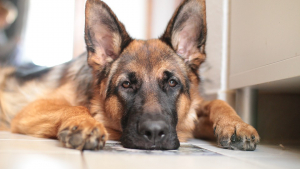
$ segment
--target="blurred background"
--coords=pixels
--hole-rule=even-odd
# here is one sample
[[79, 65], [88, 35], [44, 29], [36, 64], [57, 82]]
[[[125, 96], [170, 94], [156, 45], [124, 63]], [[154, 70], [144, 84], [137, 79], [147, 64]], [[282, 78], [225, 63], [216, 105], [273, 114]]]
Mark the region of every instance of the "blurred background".
[[[84, 18], [85, 0], [0, 0], [1, 6], [2, 19], [0, 40], [1, 50], [0, 56], [3, 63], [5, 60], [7, 63], [19, 65], [32, 62], [36, 65], [49, 67], [66, 62], [79, 55], [85, 51], [84, 34]], [[143, 39], [156, 38], [162, 34], [174, 10], [182, 0], [165, 0], [160, 2], [157, 0], [104, 0], [113, 10], [121, 21], [125, 24], [127, 30], [132, 37], [139, 39]]]
[[[272, 143], [299, 143], [300, 139], [300, 24], [300, 0], [206, 0], [208, 34], [206, 47], [207, 59], [200, 69], [202, 82], [201, 89], [204, 98], [209, 100], [216, 99], [223, 99], [232, 105], [243, 119], [257, 128], [263, 142]], [[84, 33], [84, 16], [85, 0], [0, 0], [0, 65], [9, 65], [20, 66], [28, 69], [38, 66], [50, 67], [66, 62], [85, 52]], [[176, 7], [180, 4], [181, 0], [103, 0], [109, 5], [126, 27], [131, 37], [139, 39], [158, 38], [163, 32]]]

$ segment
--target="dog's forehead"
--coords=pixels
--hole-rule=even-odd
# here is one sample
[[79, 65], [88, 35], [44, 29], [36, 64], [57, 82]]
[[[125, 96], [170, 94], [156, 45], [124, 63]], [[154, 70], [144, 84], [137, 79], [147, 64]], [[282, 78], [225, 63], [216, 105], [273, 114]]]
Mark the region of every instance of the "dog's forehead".
[[179, 57], [169, 46], [159, 40], [155, 39], [153, 40], [149, 40], [145, 41], [139, 40], [135, 40], [125, 49], [120, 58], [119, 65], [123, 67], [128, 70], [129, 69], [135, 72], [140, 72], [149, 73], [153, 72], [156, 73], [159, 71], [168, 70], [174, 72], [182, 72], [186, 71], [184, 60]]

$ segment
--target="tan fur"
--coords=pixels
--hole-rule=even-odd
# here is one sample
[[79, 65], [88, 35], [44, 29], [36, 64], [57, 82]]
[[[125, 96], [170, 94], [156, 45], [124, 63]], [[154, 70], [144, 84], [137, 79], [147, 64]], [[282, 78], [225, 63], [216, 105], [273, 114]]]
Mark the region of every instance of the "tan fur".
[[[10, 68], [11, 69], [4, 68], [6, 69], [1, 69], [1, 72], [5, 73], [6, 72], [5, 78], [1, 79], [3, 80], [1, 84], [0, 93], [0, 104], [2, 115], [4, 115], [4, 119], [8, 122], [10, 122], [15, 115], [19, 112], [20, 112], [22, 108], [29, 104], [29, 103], [34, 101], [38, 98], [46, 97], [48, 93], [50, 93], [58, 86], [52, 83], [39, 83], [36, 81], [29, 81], [22, 85], [18, 84], [17, 80], [15, 78], [11, 77], [11, 75], [14, 71], [14, 70]], [[52, 77], [45, 77], [46, 81], [57, 81], [56, 77], [54, 76], [50, 76]], [[57, 73], [61, 73], [59, 72], [53, 72], [53, 74]]]
[[58, 131], [71, 126], [78, 126], [87, 133], [91, 131], [94, 126], [97, 126], [102, 134], [106, 134], [106, 132], [103, 125], [99, 123], [93, 118], [91, 117], [87, 108], [80, 106], [71, 106], [66, 100], [62, 99], [39, 99], [25, 107], [12, 121], [11, 131], [17, 133], [21, 133], [38, 137], [52, 138], [56, 138]]
[[[206, 123], [211, 129], [213, 124], [213, 128], [217, 131], [215, 131], [215, 135], [218, 137], [223, 136], [221, 137], [229, 138], [234, 134], [241, 137], [241, 139], [250, 140], [254, 135], [253, 143], [257, 143], [261, 140], [256, 130], [252, 126], [248, 124], [243, 122], [242, 120], [236, 113], [226, 102], [219, 100], [215, 100], [210, 102], [205, 102], [201, 105], [199, 113], [200, 118], [201, 117], [208, 117], [204, 120], [206, 121], [201, 121], [205, 124]], [[209, 133], [206, 135], [202, 135], [198, 134], [198, 136], [200, 136], [203, 138], [211, 138], [211, 134]], [[247, 149], [246, 145], [243, 146], [244, 150], [246, 150]]]
[[[97, 120], [104, 124], [108, 132], [110, 139], [117, 140], [120, 138], [122, 131], [120, 121], [123, 109], [117, 98], [113, 97], [105, 101], [105, 97], [107, 89], [107, 84], [108, 80], [104, 80], [101, 84], [100, 91], [101, 95], [93, 100], [94, 105], [91, 109], [92, 114]], [[177, 69], [173, 65], [167, 62], [160, 60], [160, 53], [155, 53], [155, 51], [165, 51], [165, 45], [161, 41], [155, 40], [149, 40], [148, 43], [152, 45], [153, 51], [153, 55], [158, 57], [152, 57], [150, 62], [157, 63], [153, 69], [153, 74], [148, 74], [146, 70], [141, 64], [146, 63], [148, 59], [145, 54], [141, 53], [138, 54], [139, 58], [139, 62], [133, 62], [126, 66], [133, 71], [137, 71], [141, 77], [142, 76], [150, 78], [151, 77], [156, 78], [162, 75], [163, 72], [160, 70], [169, 69]], [[180, 103], [178, 106], [179, 111], [178, 112], [179, 122], [177, 128], [178, 136], [181, 141], [184, 141], [188, 139], [193, 137], [192, 132], [194, 129], [194, 125], [197, 120], [196, 112], [189, 107], [191, 101], [185, 96], [181, 96]], [[126, 50], [131, 51], [135, 51], [143, 46], [144, 41], [133, 41], [127, 48]], [[113, 63], [110, 74], [114, 74], [117, 67], [118, 67], [119, 63], [118, 61]], [[113, 79], [113, 81], [118, 82], [117, 75], [114, 77], [108, 74], [108, 79]], [[189, 92], [194, 93], [198, 93], [198, 89], [195, 87]], [[152, 99], [152, 100], [149, 100], [152, 107], [156, 101]], [[183, 64], [179, 64], [180, 68], [184, 70], [186, 69]], [[184, 79], [183, 74], [179, 74], [180, 78]], [[179, 58], [175, 57], [173, 58], [177, 60]], [[182, 60], [178, 60], [179, 63], [182, 62]], [[151, 99], [151, 97], [147, 98]], [[159, 62], [156, 61], [159, 60]], [[147, 80], [144, 81], [147, 82]], [[148, 90], [151, 91], [151, 89]]]
[[[88, 26], [92, 23], [102, 26], [94, 15], [95, 5], [101, 4], [100, 10], [106, 6], [98, 0], [88, 0], [86, 14], [86, 39], [88, 48], [88, 62], [84, 56], [68, 65], [59, 66], [53, 69], [41, 79], [33, 79], [20, 84], [14, 75], [14, 69], [0, 69], [0, 130], [8, 129], [11, 121], [11, 132], [20, 133], [40, 137], [60, 139], [66, 147], [81, 149], [87, 148], [89, 143], [95, 143], [92, 149], [99, 149], [107, 139], [119, 140], [122, 134], [121, 119], [125, 109], [117, 96], [106, 97], [110, 86], [117, 86], [125, 77], [123, 70], [127, 69], [136, 72], [136, 76], [143, 79], [147, 97], [143, 106], [152, 112], [159, 112], [161, 108], [152, 84], [163, 77], [166, 70], [173, 72], [182, 82], [189, 80], [189, 92], [181, 92], [176, 103], [178, 122], [176, 129], [179, 140], [184, 141], [194, 137], [201, 138], [214, 138], [213, 128], [218, 139], [227, 138], [228, 144], [232, 135], [236, 134], [245, 139], [254, 138], [250, 145], [245, 143], [242, 148], [246, 150], [254, 147], [259, 140], [258, 134], [253, 127], [243, 122], [232, 108], [225, 102], [218, 100], [210, 102], [204, 102], [199, 93], [199, 85], [198, 68], [205, 58], [206, 21], [205, 16], [205, 0], [184, 1], [183, 3], [190, 2], [183, 10], [198, 6], [192, 19], [198, 16], [203, 18], [195, 18], [202, 26], [201, 31], [204, 37], [200, 44], [195, 43], [195, 38], [189, 35], [183, 42], [189, 41], [192, 43], [182, 43], [182, 39], [186, 32], [198, 30], [199, 25], [193, 25], [192, 20], [187, 21], [188, 26], [181, 29], [171, 30], [178, 9], [172, 18], [163, 37], [159, 39], [145, 41], [139, 40], [132, 40], [124, 31], [122, 36], [115, 30], [104, 27], [99, 31]], [[122, 65], [121, 60], [116, 58], [120, 53], [120, 46], [124, 37], [129, 42], [121, 55], [132, 56], [130, 64]], [[100, 46], [96, 46], [90, 41], [89, 36], [95, 36], [100, 42]], [[98, 83], [99, 72], [104, 69], [104, 75]], [[76, 138], [80, 138], [77, 142], [71, 139], [72, 134], [77, 134]], [[89, 101], [88, 95], [86, 90], [92, 90], [92, 97]], [[126, 28], [117, 20], [116, 21], [122, 31]], [[165, 43], [168, 39], [172, 42], [173, 48]], [[187, 45], [183, 52], [180, 45]], [[94, 35], [87, 35], [90, 29]], [[105, 38], [111, 38], [106, 45]], [[91, 71], [87, 66], [87, 62], [92, 67]], [[183, 87], [187, 87], [187, 83], [182, 83]], [[83, 86], [91, 82], [91, 86]], [[111, 17], [106, 12], [105, 17]], [[112, 12], [107, 8], [108, 12]], [[92, 52], [90, 48], [94, 48]]]

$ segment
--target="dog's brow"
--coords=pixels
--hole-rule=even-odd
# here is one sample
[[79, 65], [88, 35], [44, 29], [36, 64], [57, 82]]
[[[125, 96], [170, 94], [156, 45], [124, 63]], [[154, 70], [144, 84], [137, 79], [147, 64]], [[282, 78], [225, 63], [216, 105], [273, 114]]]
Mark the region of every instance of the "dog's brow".
[[157, 74], [159, 74], [156, 76], [160, 79], [170, 78], [170, 77], [174, 76], [180, 79], [182, 79], [179, 77], [182, 77], [182, 74], [178, 73], [179, 72], [174, 70], [168, 69], [161, 69], [163, 70], [159, 70]]
[[120, 83], [120, 82], [125, 80], [129, 78], [128, 77], [126, 73], [121, 74], [119, 77], [118, 77], [116, 81], [116, 85]]
[[166, 78], [170, 78], [170, 77], [174, 76], [174, 73], [168, 70], [166, 70], [162, 73], [164, 73], [165, 76], [166, 74]]
[[116, 81], [116, 83], [117, 85], [120, 81], [128, 79], [126, 80], [134, 80], [136, 77], [136, 73], [134, 72], [126, 71], [126, 72], [119, 75]]

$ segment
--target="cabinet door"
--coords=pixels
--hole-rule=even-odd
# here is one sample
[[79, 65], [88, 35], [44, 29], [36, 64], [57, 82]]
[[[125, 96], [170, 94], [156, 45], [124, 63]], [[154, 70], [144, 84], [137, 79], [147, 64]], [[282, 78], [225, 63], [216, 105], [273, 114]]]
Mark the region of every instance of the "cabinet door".
[[230, 0], [229, 35], [229, 56], [230, 60], [229, 81], [229, 87], [232, 89], [274, 81], [286, 78], [300, 76], [300, 0]]

